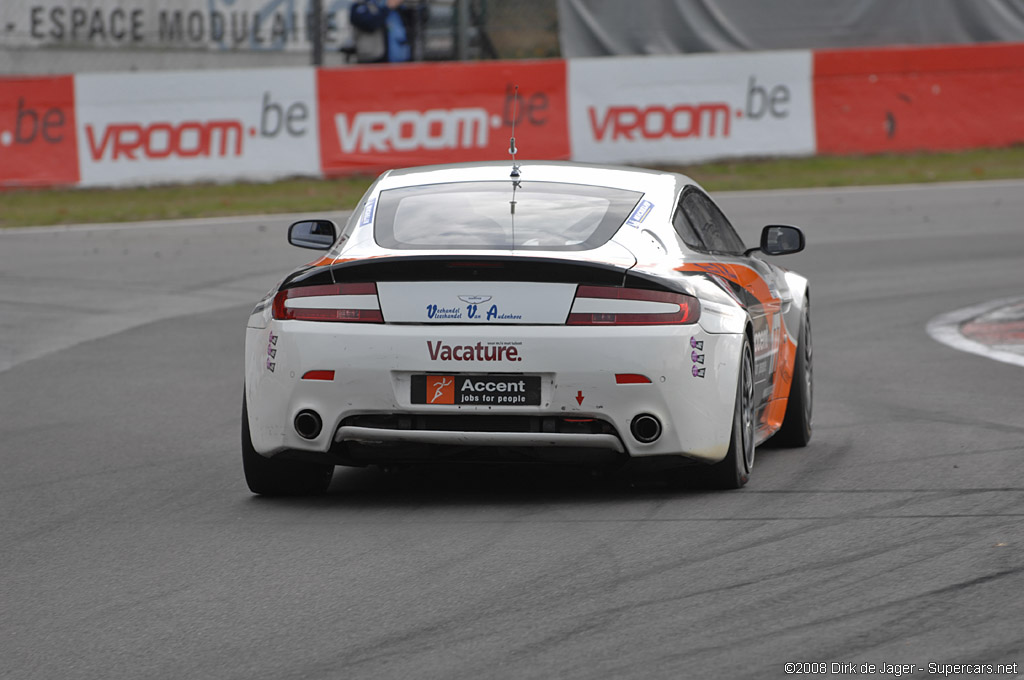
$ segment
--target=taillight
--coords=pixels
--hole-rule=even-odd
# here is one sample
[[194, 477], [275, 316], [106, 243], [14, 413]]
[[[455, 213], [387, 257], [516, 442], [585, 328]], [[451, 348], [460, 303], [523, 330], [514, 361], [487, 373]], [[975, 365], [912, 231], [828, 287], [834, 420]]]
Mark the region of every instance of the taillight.
[[579, 285], [577, 290], [572, 310], [567, 320], [567, 325], [654, 325], [695, 323], [700, 315], [700, 303], [695, 297], [679, 293], [632, 288]]
[[310, 286], [286, 289], [277, 293], [274, 298], [272, 310], [273, 318], [280, 320], [294, 320], [367, 323], [383, 323], [383, 319], [375, 283], [350, 283]]

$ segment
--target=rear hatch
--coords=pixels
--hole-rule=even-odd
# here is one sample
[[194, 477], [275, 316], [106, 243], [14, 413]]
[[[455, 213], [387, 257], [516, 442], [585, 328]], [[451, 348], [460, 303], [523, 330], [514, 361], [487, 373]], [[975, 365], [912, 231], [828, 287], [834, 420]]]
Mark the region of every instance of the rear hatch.
[[636, 228], [652, 208], [639, 191], [561, 182], [492, 180], [410, 185], [386, 189], [368, 201], [352, 238], [337, 254], [339, 259], [306, 271], [287, 281], [278, 297], [279, 318], [391, 324], [448, 324], [553, 325], [579, 323], [614, 325], [645, 319], [650, 323], [677, 323], [696, 309], [696, 302], [677, 284], [634, 269], [638, 261], [632, 250], [613, 239], [625, 223]]

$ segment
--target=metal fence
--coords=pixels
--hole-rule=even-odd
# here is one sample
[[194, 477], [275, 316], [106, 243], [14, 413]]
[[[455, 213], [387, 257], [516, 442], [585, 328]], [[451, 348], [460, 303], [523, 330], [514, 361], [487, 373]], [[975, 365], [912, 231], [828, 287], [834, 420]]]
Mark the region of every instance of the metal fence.
[[[106, 71], [300, 66], [315, 63], [333, 67], [352, 61], [355, 34], [348, 20], [352, 0], [0, 0], [0, 74], [29, 74]], [[405, 0], [406, 6], [425, 5], [429, 16], [416, 33], [421, 37], [413, 47], [417, 59], [428, 61], [546, 58], [560, 56], [557, 0]], [[316, 15], [321, 17], [318, 44]]]

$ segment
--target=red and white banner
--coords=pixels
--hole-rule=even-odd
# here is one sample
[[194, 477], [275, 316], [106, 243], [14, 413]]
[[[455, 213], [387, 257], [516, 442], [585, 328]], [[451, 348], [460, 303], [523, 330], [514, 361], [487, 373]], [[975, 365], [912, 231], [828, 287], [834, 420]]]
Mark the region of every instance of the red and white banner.
[[813, 155], [815, 144], [811, 75], [812, 55], [809, 51], [680, 56], [578, 59], [569, 61], [569, 101], [573, 159], [584, 161], [620, 163], [680, 163], [739, 156]]
[[265, 180], [298, 175], [319, 175], [314, 69], [306, 68], [254, 70], [174, 72], [127, 74], [86, 74], [75, 77], [79, 159], [83, 186], [121, 185], [235, 179]]
[[1002, 147], [1024, 142], [1024, 43], [812, 52], [785, 52], [360, 67], [91, 74], [41, 77], [0, 77], [0, 186], [127, 185], [198, 181], [267, 180], [289, 176], [328, 176], [426, 164], [506, 159], [514, 121], [520, 159], [567, 159], [614, 163], [678, 164], [720, 158]]
[[[513, 131], [513, 117], [517, 118], [515, 131], [521, 158], [544, 159], [567, 159], [570, 153], [566, 123], [565, 62], [559, 61], [440, 64], [359, 68], [323, 69], [318, 72], [319, 119], [322, 148], [322, 168], [325, 175], [356, 172], [375, 172], [392, 167], [508, 158], [509, 141]], [[515, 96], [517, 84], [519, 88], [518, 104]]]
[[1024, 44], [985, 44], [965, 46], [828, 51], [814, 53], [815, 114], [818, 124], [817, 152], [831, 154], [955, 150], [1003, 147], [1024, 142]]
[[76, 145], [74, 84], [72, 76], [0, 78], [0, 186], [41, 186], [76, 184], [79, 180], [79, 168]]

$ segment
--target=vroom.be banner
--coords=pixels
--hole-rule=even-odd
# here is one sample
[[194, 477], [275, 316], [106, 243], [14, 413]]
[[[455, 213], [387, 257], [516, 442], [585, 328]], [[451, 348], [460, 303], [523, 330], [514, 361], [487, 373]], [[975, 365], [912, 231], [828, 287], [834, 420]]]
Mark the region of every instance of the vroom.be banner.
[[121, 185], [245, 178], [263, 180], [297, 175], [312, 176], [319, 175], [319, 148], [313, 68], [80, 75], [75, 78], [78, 123], [78, 145], [82, 185]]
[[766, 155], [809, 155], [815, 152], [815, 129], [813, 113], [811, 51], [773, 53], [578, 59], [568, 61], [569, 112], [573, 159], [592, 162], [679, 163], [726, 157]]
[[569, 152], [565, 94], [565, 61], [556, 60], [539, 62], [499, 62], [468, 64], [424, 64], [370, 68], [319, 69], [317, 76], [323, 173], [327, 175], [356, 172], [375, 172], [389, 168], [436, 163], [509, 159], [508, 150], [515, 120], [515, 133], [523, 158], [568, 159]]

